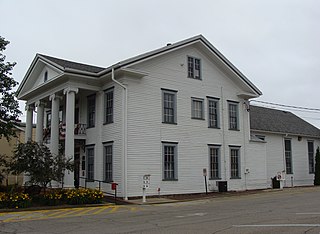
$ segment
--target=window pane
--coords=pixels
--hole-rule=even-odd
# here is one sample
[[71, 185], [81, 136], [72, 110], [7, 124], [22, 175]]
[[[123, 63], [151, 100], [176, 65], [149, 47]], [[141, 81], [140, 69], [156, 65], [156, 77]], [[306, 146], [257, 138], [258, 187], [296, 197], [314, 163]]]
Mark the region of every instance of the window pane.
[[293, 173], [292, 166], [292, 157], [291, 144], [291, 140], [287, 139], [285, 141], [285, 154], [286, 168], [286, 172], [287, 174], [291, 174]]
[[239, 149], [231, 149], [230, 151], [230, 155], [231, 171], [231, 178], [240, 178], [240, 174], [239, 167], [240, 169], [239, 153]]
[[219, 148], [215, 147], [211, 147], [210, 150], [210, 178], [213, 179], [218, 179], [220, 177], [219, 166]]
[[195, 118], [199, 119], [203, 119], [203, 101], [199, 100], [192, 100], [192, 117]]
[[177, 146], [171, 146], [165, 145], [164, 148], [164, 153], [163, 157], [164, 165], [164, 179], [167, 180], [171, 180], [176, 179], [175, 165], [176, 161], [175, 156], [176, 158], [175, 151], [175, 147]]
[[314, 153], [314, 143], [312, 142], [308, 142], [308, 152], [309, 168], [309, 173], [315, 173], [315, 168]]
[[194, 78], [194, 59], [192, 57], [188, 57], [188, 77], [190, 78]]
[[237, 104], [233, 104], [229, 103], [229, 128], [232, 129], [237, 130], [238, 128], [238, 106]]
[[87, 123], [88, 127], [94, 127], [95, 125], [95, 96], [93, 95], [94, 96], [89, 96], [87, 99], [87, 104], [88, 118]]
[[218, 102], [213, 100], [208, 100], [208, 105], [209, 121], [209, 127], [212, 127], [217, 128], [218, 126]]
[[92, 148], [88, 148], [87, 151], [87, 179], [92, 180], [94, 179], [94, 149]]
[[176, 115], [175, 111], [176, 105], [175, 94], [171, 93], [164, 92], [163, 95], [163, 122], [168, 123], [175, 123], [176, 119], [175, 115]]
[[109, 146], [105, 146], [105, 181], [109, 182], [113, 180], [113, 174], [112, 157], [112, 145], [107, 145]]
[[113, 95], [114, 93], [112, 89], [110, 92], [110, 90], [105, 93], [105, 123], [112, 123], [113, 121], [113, 102], [114, 100]]

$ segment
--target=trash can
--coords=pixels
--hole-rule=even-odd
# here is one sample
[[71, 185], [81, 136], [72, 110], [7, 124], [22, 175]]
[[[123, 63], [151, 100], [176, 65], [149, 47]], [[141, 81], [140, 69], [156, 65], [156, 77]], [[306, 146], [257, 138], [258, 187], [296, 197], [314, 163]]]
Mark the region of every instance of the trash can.
[[273, 189], [280, 188], [280, 181], [276, 179], [278, 178], [276, 176], [270, 179], [272, 179], [272, 187]]
[[227, 192], [228, 191], [227, 188], [227, 181], [217, 181], [218, 191], [219, 192]]

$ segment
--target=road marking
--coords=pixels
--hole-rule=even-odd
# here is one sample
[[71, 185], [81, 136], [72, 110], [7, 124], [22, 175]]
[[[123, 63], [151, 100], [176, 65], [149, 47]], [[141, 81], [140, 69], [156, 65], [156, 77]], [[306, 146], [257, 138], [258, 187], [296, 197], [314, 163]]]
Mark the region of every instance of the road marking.
[[192, 213], [194, 214], [189, 214], [182, 216], [174, 216], [177, 218], [191, 217], [196, 216], [204, 216], [208, 213]]
[[296, 213], [296, 215], [320, 215], [320, 212], [310, 212], [308, 213]]
[[233, 225], [233, 227], [320, 227], [320, 224], [262, 224], [260, 225]]
[[102, 207], [99, 207], [101, 208], [91, 214], [95, 215], [98, 214], [102, 212], [106, 209], [110, 208], [110, 206], [106, 206]]
[[80, 212], [73, 216], [79, 216], [89, 213], [89, 212], [100, 208], [98, 207], [91, 207], [93, 208], [88, 208]]

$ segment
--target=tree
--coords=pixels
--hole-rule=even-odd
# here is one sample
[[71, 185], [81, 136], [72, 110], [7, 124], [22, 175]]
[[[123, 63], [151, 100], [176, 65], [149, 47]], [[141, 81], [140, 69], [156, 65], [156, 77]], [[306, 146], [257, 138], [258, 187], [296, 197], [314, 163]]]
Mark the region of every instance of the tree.
[[314, 185], [320, 185], [320, 150], [318, 146], [316, 153], [315, 164], [315, 170]]
[[72, 170], [73, 166], [70, 160], [65, 159], [64, 155], [53, 156], [50, 151], [45, 145], [41, 144], [31, 141], [26, 143], [22, 143], [18, 144], [14, 152], [13, 161], [11, 165], [11, 170], [16, 174], [25, 173], [30, 179], [30, 183], [33, 185], [39, 185], [44, 188], [52, 181], [62, 182], [65, 169]]
[[[10, 172], [10, 161], [8, 156], [4, 154], [0, 154], [0, 183], [2, 183], [2, 182], [6, 177], [7, 179]], [[8, 182], [7, 180], [7, 184], [8, 186]]]
[[15, 136], [14, 125], [18, 118], [21, 113], [19, 109], [19, 104], [16, 98], [15, 93], [12, 89], [19, 83], [11, 77], [13, 68], [16, 64], [15, 62], [11, 63], [9, 62], [5, 62], [6, 57], [3, 53], [10, 41], [6, 41], [3, 37], [0, 36], [0, 138], [5, 137], [9, 140], [10, 136]]

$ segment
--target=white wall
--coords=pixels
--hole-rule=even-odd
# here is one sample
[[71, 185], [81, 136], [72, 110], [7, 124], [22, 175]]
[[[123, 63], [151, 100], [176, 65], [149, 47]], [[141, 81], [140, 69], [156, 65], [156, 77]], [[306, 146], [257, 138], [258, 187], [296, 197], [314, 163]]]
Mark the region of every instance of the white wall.
[[[188, 47], [140, 64], [133, 67], [147, 72], [150, 74], [140, 80], [127, 78], [125, 82], [128, 84], [129, 99], [128, 128], [128, 188], [129, 196], [142, 196], [142, 178], [144, 174], [151, 174], [151, 185], [148, 194], [157, 194], [157, 188], [161, 188], [161, 194], [188, 193], [197, 193], [205, 191], [202, 172], [203, 168], [209, 168], [208, 144], [220, 144], [222, 157], [221, 174], [222, 180], [228, 180], [229, 190], [245, 190], [245, 182], [244, 169], [241, 167], [241, 179], [230, 179], [229, 145], [241, 146], [241, 163], [245, 163], [246, 147], [248, 140], [248, 112], [244, 109], [243, 100], [236, 95], [241, 92], [231, 79], [224, 75], [216, 65], [207, 59], [206, 55], [191, 47]], [[178, 142], [178, 181], [162, 181], [162, 141]], [[161, 88], [177, 90], [177, 125], [162, 124], [162, 109]], [[220, 98], [220, 117], [221, 129], [208, 129], [207, 105], [206, 96]], [[240, 131], [229, 131], [227, 100], [239, 101]], [[202, 81], [198, 80], [187, 78], [187, 54], [201, 59], [202, 73]], [[191, 97], [203, 98], [205, 106], [205, 120], [199, 120], [191, 119]]]

